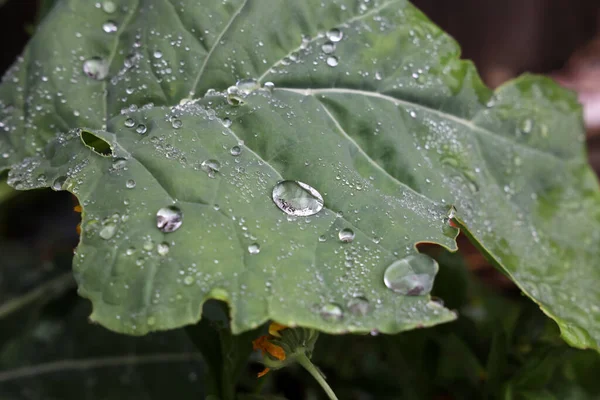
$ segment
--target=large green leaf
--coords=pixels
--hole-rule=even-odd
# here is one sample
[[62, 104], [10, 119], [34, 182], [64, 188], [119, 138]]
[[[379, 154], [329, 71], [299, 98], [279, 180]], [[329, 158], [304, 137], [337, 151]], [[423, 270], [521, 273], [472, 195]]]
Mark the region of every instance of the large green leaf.
[[[491, 92], [481, 82], [470, 62], [459, 61], [459, 46], [406, 1], [275, 2], [254, 0], [199, 4], [193, 1], [124, 0], [112, 15], [85, 1], [71, 0], [57, 4], [1, 88], [8, 133], [2, 136], [10, 163], [34, 154], [11, 171], [11, 184], [20, 189], [52, 185], [74, 191], [84, 206], [84, 231], [74, 264], [81, 293], [94, 303], [92, 318], [112, 329], [137, 334], [198, 321], [201, 305], [207, 298], [226, 299], [232, 306], [234, 332], [245, 331], [269, 319], [335, 332], [376, 330], [392, 332], [448, 321], [455, 316], [424, 296], [402, 296], [384, 287], [383, 273], [393, 261], [413, 254], [417, 242], [434, 242], [454, 250], [454, 233], [445, 220], [450, 205], [455, 205], [459, 222], [475, 243], [559, 324], [564, 338], [575, 346], [598, 348], [600, 341], [600, 273], [593, 263], [598, 256], [600, 200], [597, 183], [585, 160], [580, 109], [574, 97], [546, 79], [526, 76]], [[270, 201], [272, 188], [281, 179], [305, 181], [323, 195], [326, 207], [314, 217], [289, 218]], [[165, 234], [156, 228], [156, 211], [175, 202], [183, 212], [183, 224], [177, 231]], [[110, 66], [106, 80], [85, 78], [81, 63], [98, 56]], [[112, 156], [99, 155], [80, 141], [80, 135], [90, 144], [94, 135], [111, 144]], [[274, 82], [275, 88], [255, 90], [250, 82], [233, 83], [248, 78]], [[58, 131], [79, 127], [87, 129], [60, 136], [42, 152], [40, 148]], [[200, 164], [210, 159], [219, 160], [221, 170], [207, 175]], [[352, 228], [356, 235], [352, 244], [337, 240], [339, 230]], [[104, 22], [115, 21], [118, 32], [102, 32]], [[228, 89], [229, 95], [212, 92], [195, 102], [211, 88]], [[369, 307], [356, 306], [357, 295], [368, 301]], [[229, 154], [233, 146], [241, 146], [240, 156]]]

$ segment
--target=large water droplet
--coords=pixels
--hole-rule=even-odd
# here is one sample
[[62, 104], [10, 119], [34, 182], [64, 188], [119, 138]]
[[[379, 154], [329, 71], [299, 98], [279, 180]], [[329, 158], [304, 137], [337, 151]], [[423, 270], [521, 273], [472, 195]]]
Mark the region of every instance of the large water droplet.
[[157, 221], [157, 226], [162, 232], [169, 233], [179, 229], [182, 224], [183, 213], [182, 213], [181, 209], [175, 206], [168, 206], [162, 208], [158, 210], [156, 217]]
[[215, 178], [216, 174], [220, 169], [221, 165], [218, 160], [210, 159], [206, 160], [201, 163], [201, 169], [211, 178]]
[[242, 96], [246, 96], [258, 89], [260, 89], [260, 85], [256, 79], [243, 79], [237, 81], [236, 84], [238, 91]]
[[117, 158], [113, 160], [112, 164], [112, 168], [115, 170], [119, 170], [125, 168], [127, 164], [127, 160], [123, 158]]
[[130, 179], [126, 181], [126, 188], [131, 189], [135, 188], [136, 186], [136, 181], [132, 179]]
[[343, 312], [342, 308], [338, 305], [334, 303], [329, 303], [322, 306], [320, 310], [320, 315], [324, 320], [332, 322], [336, 322], [342, 320], [343, 316]]
[[355, 234], [353, 230], [348, 228], [346, 228], [339, 231], [338, 236], [341, 241], [347, 243], [349, 243], [353, 241], [355, 237]]
[[343, 35], [343, 32], [336, 28], [335, 28], [333, 29], [332, 29], [326, 33], [327, 39], [331, 41], [332, 42], [338, 42], [342, 39]]
[[369, 301], [364, 297], [360, 296], [356, 296], [349, 301], [347, 306], [351, 313], [357, 316], [365, 316], [369, 312], [370, 306]]
[[248, 252], [251, 254], [258, 254], [260, 251], [260, 246], [258, 243], [254, 243], [248, 246]]
[[108, 74], [109, 68], [109, 64], [104, 60], [98, 57], [94, 57], [83, 62], [83, 72], [89, 77], [96, 80], [101, 80], [105, 79]]
[[112, 21], [108, 20], [110, 21], [106, 21], [102, 26], [103, 31], [107, 33], [113, 33], [117, 31], [118, 29], [118, 27], [114, 21]]
[[236, 145], [237, 146], [233, 146], [230, 150], [230, 154], [234, 156], [237, 156], [241, 154], [241, 147]]
[[438, 264], [434, 259], [424, 254], [420, 254], [411, 255], [402, 259], [395, 261], [386, 268], [384, 275], [384, 282], [387, 287], [400, 294], [412, 296], [429, 294], [433, 286], [434, 278], [438, 270]]
[[323, 198], [317, 190], [310, 186], [302, 182], [289, 180], [285, 180], [277, 183], [273, 189], [272, 198], [277, 207], [289, 215], [296, 216], [309, 216], [318, 213], [323, 207]]
[[141, 135], [143, 135], [147, 132], [147, 128], [146, 125], [142, 124], [139, 124], [136, 128], [136, 132]]
[[125, 127], [132, 128], [134, 125], [135, 127], [135, 121], [131, 118], [127, 118], [124, 122]]

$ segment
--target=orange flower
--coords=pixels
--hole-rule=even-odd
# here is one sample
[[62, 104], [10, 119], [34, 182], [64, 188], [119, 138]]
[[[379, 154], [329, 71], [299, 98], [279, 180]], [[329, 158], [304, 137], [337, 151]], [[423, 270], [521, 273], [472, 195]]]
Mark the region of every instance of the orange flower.
[[[261, 336], [252, 342], [254, 350], [260, 350], [263, 356], [267, 354], [280, 361], [286, 360], [286, 355], [284, 350], [282, 347], [272, 343], [268, 340], [275, 338], [280, 337], [279, 331], [288, 328], [285, 326], [274, 322], [269, 325], [269, 335], [265, 335]], [[271, 369], [267, 367], [264, 370], [258, 373], [258, 377], [264, 376]]]

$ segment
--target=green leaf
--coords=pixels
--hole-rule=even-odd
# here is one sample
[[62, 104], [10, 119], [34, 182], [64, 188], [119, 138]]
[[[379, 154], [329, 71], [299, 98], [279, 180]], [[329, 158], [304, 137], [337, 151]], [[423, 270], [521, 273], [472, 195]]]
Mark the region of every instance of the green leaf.
[[183, 330], [151, 335], [141, 338], [119, 335], [88, 323], [86, 317], [90, 310], [88, 305], [72, 296], [53, 304], [28, 331], [0, 347], [0, 398], [8, 400], [30, 398], [78, 399], [83, 396], [89, 400], [133, 398], [143, 400], [162, 399], [172, 397], [178, 399], [203, 399], [204, 395], [201, 380], [203, 369], [201, 358]]
[[[233, 332], [246, 331], [269, 319], [335, 332], [379, 330], [388, 333], [450, 321], [455, 315], [423, 296], [402, 296], [384, 287], [384, 270], [397, 259], [414, 256], [417, 242], [432, 242], [455, 250], [454, 232], [445, 220], [451, 204], [457, 208], [456, 218], [472, 241], [559, 325], [564, 338], [574, 346], [600, 348], [599, 270], [595, 267], [600, 237], [598, 184], [585, 159], [581, 113], [575, 97], [544, 78], [525, 76], [492, 92], [482, 84], [471, 62], [459, 61], [459, 46], [406, 1], [336, 2], [307, 1], [290, 3], [250, 0], [200, 5], [191, 1], [170, 2], [166, 0], [126, 1], [111, 15], [85, 1], [70, 0], [58, 3], [0, 89], [8, 134], [2, 135], [11, 162], [36, 154], [13, 168], [10, 183], [21, 189], [52, 185], [74, 191], [84, 206], [84, 233], [74, 264], [81, 294], [93, 300], [93, 319], [116, 331], [138, 334], [197, 322], [203, 301], [213, 297], [231, 303]], [[326, 206], [314, 217], [289, 218], [270, 201], [273, 186], [281, 179], [305, 181], [322, 195]], [[57, 130], [84, 128], [110, 145], [113, 159], [94, 153], [79, 140], [80, 130], [61, 136], [40, 151]], [[171, 234], [156, 228], [156, 211], [175, 203], [183, 213], [183, 226]], [[108, 72], [106, 80], [87, 79], [82, 71], [84, 61], [92, 62], [97, 79]], [[351, 228], [356, 235], [352, 244], [338, 241], [338, 231]], [[274, 82], [275, 89], [256, 89], [248, 78]], [[354, 305], [354, 295], [368, 300], [366, 315]], [[110, 19], [119, 27], [117, 32], [103, 32], [102, 25]], [[193, 102], [212, 88], [223, 91], [230, 87], [228, 94], [213, 93]], [[217, 160], [221, 166], [206, 173], [208, 160]]]

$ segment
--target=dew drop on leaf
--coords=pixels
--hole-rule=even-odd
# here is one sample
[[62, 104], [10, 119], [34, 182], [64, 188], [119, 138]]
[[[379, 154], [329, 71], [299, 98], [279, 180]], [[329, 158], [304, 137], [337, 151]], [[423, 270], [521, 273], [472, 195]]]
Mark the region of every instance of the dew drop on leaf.
[[277, 183], [273, 189], [272, 195], [272, 199], [279, 209], [292, 216], [309, 216], [318, 213], [323, 207], [323, 198], [317, 190], [310, 186], [302, 182], [290, 180], [285, 180]]
[[108, 74], [109, 67], [108, 63], [104, 60], [98, 57], [93, 57], [83, 62], [83, 72], [89, 77], [96, 80], [101, 80], [105, 79]]
[[127, 118], [124, 122], [125, 127], [132, 128], [134, 125], [135, 127], [135, 121], [131, 118]]
[[60, 191], [63, 190], [63, 187], [67, 179], [67, 177], [65, 176], [59, 176], [54, 180], [52, 185], [52, 189], [56, 191]]
[[325, 42], [322, 46], [322, 51], [326, 54], [330, 54], [334, 52], [335, 50], [335, 45], [333, 42], [329, 41], [327, 42]]
[[370, 311], [370, 306], [369, 302], [365, 297], [361, 296], [357, 296], [348, 301], [347, 307], [351, 313], [357, 316], [364, 316]]
[[107, 33], [113, 33], [117, 31], [118, 29], [118, 27], [114, 21], [106, 21], [102, 26], [103, 31]]
[[111, 0], [107, 0], [102, 3], [102, 7], [103, 11], [109, 14], [111, 14], [115, 12], [117, 8], [116, 4], [112, 1]]
[[171, 124], [174, 129], [178, 129], [182, 127], [183, 126], [183, 122], [179, 119], [174, 118], [174, 119], [171, 120]]
[[344, 315], [342, 308], [338, 305], [334, 303], [329, 303], [322, 306], [320, 310], [320, 314], [323, 319], [327, 321], [333, 322], [337, 322], [342, 320]]
[[411, 255], [399, 260], [395, 261], [387, 267], [384, 273], [384, 284], [390, 289], [402, 295], [415, 296], [429, 294], [433, 286], [434, 278], [438, 270], [438, 264], [434, 259], [424, 254], [420, 254]]
[[227, 128], [231, 126], [232, 124], [232, 123], [231, 119], [227, 118], [223, 118], [222, 121], [223, 126], [227, 127]]
[[99, 233], [99, 235], [102, 239], [107, 240], [111, 239], [115, 234], [117, 230], [117, 226], [116, 224], [112, 222], [107, 222], [102, 228]]
[[329, 40], [332, 42], [338, 42], [342, 39], [343, 35], [343, 32], [336, 28], [329, 30], [326, 34], [328, 40]]
[[173, 206], [167, 206], [159, 209], [156, 215], [157, 227], [163, 232], [168, 233], [173, 232], [181, 227], [182, 223], [183, 214], [179, 207]]
[[253, 92], [254, 91], [260, 88], [260, 85], [256, 79], [244, 79], [236, 81], [236, 86], [238, 89], [239, 94], [246, 96]]
[[135, 188], [136, 186], [136, 181], [132, 179], [130, 179], [126, 181], [126, 188], [131, 189]]
[[260, 245], [256, 243], [254, 243], [248, 246], [248, 251], [249, 253], [255, 255], [253, 254], [258, 254], [260, 251]]
[[338, 58], [334, 56], [329, 56], [326, 61], [327, 65], [331, 67], [334, 67], [338, 65]]
[[216, 174], [220, 169], [221, 165], [219, 161], [212, 159], [208, 159], [210, 160], [206, 160], [201, 163], [201, 169], [211, 178], [215, 178]]
[[147, 132], [147, 128], [146, 125], [142, 124], [139, 124], [136, 128], [136, 132], [141, 135], [143, 135]]
[[115, 170], [119, 170], [124, 168], [127, 164], [127, 160], [123, 158], [116, 158], [112, 163], [112, 168]]
[[521, 122], [519, 126], [519, 129], [522, 134], [528, 134], [532, 132], [534, 123], [532, 119], [530, 118], [526, 118], [521, 121]]
[[161, 51], [157, 50], [153, 52], [153, 57], [157, 59], [161, 59], [163, 57], [163, 53]]
[[168, 243], [164, 242], [157, 245], [157, 253], [162, 256], [163, 256], [167, 255], [170, 249], [170, 247]]
[[183, 281], [186, 286], [188, 286], [192, 285], [195, 281], [193, 277], [188, 275], [188, 276], [185, 277]]
[[355, 237], [355, 234], [353, 230], [348, 228], [346, 228], [339, 231], [338, 236], [340, 240], [341, 241], [345, 243], [349, 243], [353, 241]]
[[241, 147], [236, 145], [237, 146], [233, 146], [230, 150], [230, 154], [234, 156], [237, 156], [241, 154]]

